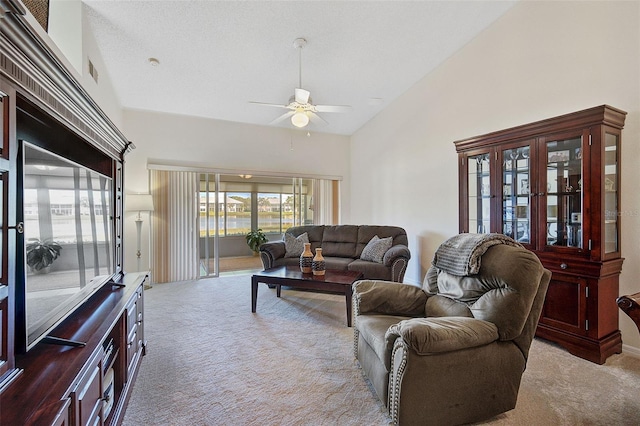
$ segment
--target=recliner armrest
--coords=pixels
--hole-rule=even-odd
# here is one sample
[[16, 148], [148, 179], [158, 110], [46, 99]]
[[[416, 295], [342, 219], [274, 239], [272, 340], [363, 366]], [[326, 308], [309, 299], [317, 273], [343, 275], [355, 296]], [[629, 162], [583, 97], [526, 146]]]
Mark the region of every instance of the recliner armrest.
[[386, 266], [391, 266], [394, 261], [395, 260], [400, 257], [406, 258], [408, 261], [411, 257], [410, 250], [406, 245], [398, 244], [391, 247], [385, 254], [383, 258], [383, 264]]
[[425, 311], [425, 305], [427, 298], [426, 293], [419, 287], [413, 285], [389, 281], [373, 280], [360, 280], [353, 283], [353, 297], [356, 315], [367, 313], [376, 313], [392, 315], [415, 316], [423, 316]]
[[427, 318], [414, 318], [402, 321], [390, 327], [385, 334], [385, 340], [394, 341], [400, 336], [408, 346], [420, 355], [448, 352], [482, 346], [498, 340], [499, 336], [497, 326], [490, 322], [468, 317], [431, 317]]
[[259, 249], [261, 258], [263, 265], [264, 269], [268, 269], [272, 268], [275, 260], [284, 257], [286, 250], [284, 241], [273, 241], [262, 244]]

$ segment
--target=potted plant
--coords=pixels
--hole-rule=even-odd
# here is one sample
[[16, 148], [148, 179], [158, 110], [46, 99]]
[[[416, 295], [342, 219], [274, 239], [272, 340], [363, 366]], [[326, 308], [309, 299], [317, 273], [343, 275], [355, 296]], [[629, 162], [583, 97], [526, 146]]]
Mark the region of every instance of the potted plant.
[[26, 260], [28, 265], [32, 271], [46, 273], [51, 264], [59, 257], [62, 247], [57, 242], [50, 240], [43, 241], [38, 239], [30, 239], [26, 246], [26, 250], [27, 256]]
[[252, 230], [246, 234], [246, 239], [247, 243], [250, 248], [254, 253], [254, 254], [258, 254], [260, 246], [269, 241], [261, 228], [256, 230]]

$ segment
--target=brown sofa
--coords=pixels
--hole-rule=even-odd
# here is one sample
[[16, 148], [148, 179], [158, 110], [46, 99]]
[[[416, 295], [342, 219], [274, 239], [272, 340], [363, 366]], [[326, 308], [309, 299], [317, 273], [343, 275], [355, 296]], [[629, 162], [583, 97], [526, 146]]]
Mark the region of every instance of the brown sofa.
[[[327, 269], [360, 271], [364, 274], [364, 278], [402, 282], [410, 257], [407, 235], [404, 229], [396, 226], [345, 225], [314, 225], [310, 226], [300, 226], [290, 228], [285, 232], [297, 237], [306, 232], [313, 252], [321, 246]], [[265, 269], [288, 265], [299, 265], [299, 257], [285, 257], [285, 241], [274, 241], [263, 244], [260, 248], [260, 256]], [[376, 234], [380, 238], [392, 237], [392, 246], [384, 255], [382, 263], [378, 263], [360, 259], [363, 249]]]
[[500, 244], [491, 247], [482, 255], [479, 273], [467, 276], [456, 276], [432, 265], [421, 288], [413, 285], [367, 280], [356, 281], [353, 286], [355, 355], [378, 396], [387, 408], [394, 424], [405, 425], [455, 425], [481, 421], [514, 408], [522, 375], [526, 367], [529, 350], [538, 321], [551, 275], [533, 253], [523, 248]]

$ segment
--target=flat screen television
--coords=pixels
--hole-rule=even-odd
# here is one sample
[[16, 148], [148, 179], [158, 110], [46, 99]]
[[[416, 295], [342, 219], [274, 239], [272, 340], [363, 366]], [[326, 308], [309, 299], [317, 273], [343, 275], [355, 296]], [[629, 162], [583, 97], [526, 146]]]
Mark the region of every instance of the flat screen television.
[[16, 271], [16, 348], [19, 353], [28, 351], [44, 338], [56, 338], [54, 329], [106, 284], [112, 281], [120, 267], [115, 257], [114, 232], [114, 160], [55, 122], [45, 120], [31, 104], [24, 102], [18, 105], [17, 125], [18, 147], [18, 172], [17, 217], [23, 224], [24, 234], [19, 234], [17, 248], [19, 253]]

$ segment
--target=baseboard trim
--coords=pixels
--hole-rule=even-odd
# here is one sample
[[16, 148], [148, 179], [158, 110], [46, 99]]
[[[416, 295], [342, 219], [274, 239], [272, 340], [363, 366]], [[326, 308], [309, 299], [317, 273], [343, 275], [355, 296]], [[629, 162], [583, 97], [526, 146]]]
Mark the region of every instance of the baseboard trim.
[[622, 352], [625, 354], [639, 358], [640, 358], [640, 348], [638, 348], [624, 344], [622, 346]]

